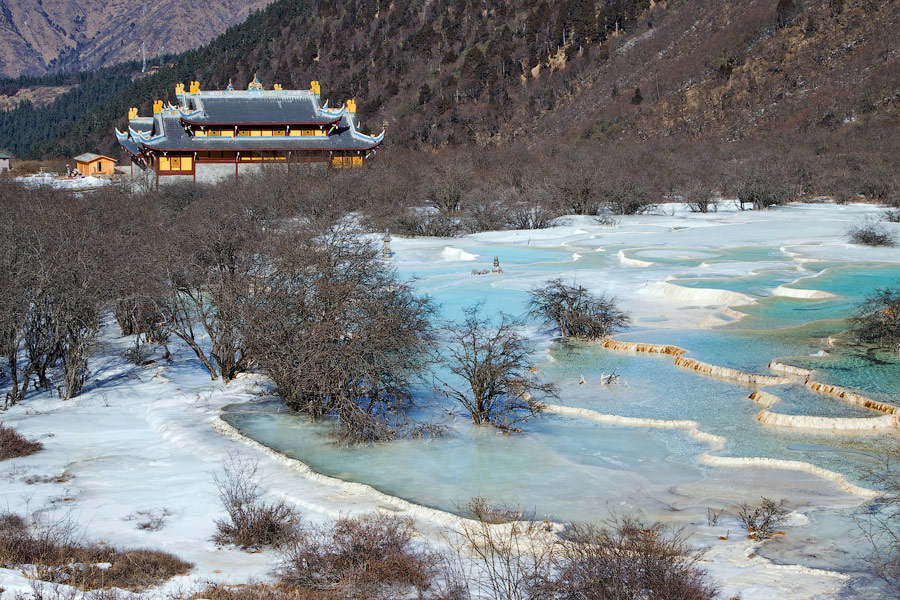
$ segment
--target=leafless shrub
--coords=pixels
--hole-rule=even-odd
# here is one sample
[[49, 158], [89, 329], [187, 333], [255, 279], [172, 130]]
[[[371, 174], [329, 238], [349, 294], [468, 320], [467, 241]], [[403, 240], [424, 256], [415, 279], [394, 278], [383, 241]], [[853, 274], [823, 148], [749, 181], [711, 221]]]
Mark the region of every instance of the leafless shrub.
[[482, 523], [493, 524], [508, 523], [516, 521], [533, 520], [531, 515], [526, 515], [525, 511], [517, 507], [513, 508], [491, 504], [488, 499], [483, 497], [474, 497], [465, 505], [464, 510], [475, 519]]
[[750, 505], [744, 502], [739, 505], [737, 516], [747, 531], [749, 538], [760, 541], [771, 538], [778, 528], [782, 527], [789, 512], [785, 499], [777, 501], [763, 497], [758, 505]]
[[73, 523], [65, 517], [52, 521], [28, 523], [17, 514], [0, 514], [0, 565], [6, 567], [34, 565], [36, 579], [53, 583], [63, 583], [84, 590], [112, 587], [136, 591], [160, 584], [174, 576], [186, 573], [192, 567], [171, 554], [145, 549], [120, 551], [111, 546], [86, 544], [78, 540]]
[[890, 247], [896, 245], [896, 236], [882, 225], [871, 219], [867, 218], [861, 223], [850, 228], [847, 233], [850, 243], [879, 247]]
[[619, 226], [620, 220], [611, 215], [602, 215], [594, 218], [595, 222], [599, 225], [610, 228], [615, 228]]
[[900, 223], [900, 208], [893, 208], [888, 210], [884, 213], [883, 218], [885, 221], [893, 223]]
[[415, 590], [420, 593], [430, 586], [436, 573], [436, 555], [426, 548], [419, 547], [412, 539], [415, 533], [411, 519], [385, 515], [374, 515], [355, 518], [343, 518], [331, 524], [301, 528], [296, 540], [284, 548], [281, 577], [285, 584], [306, 588], [324, 590], [339, 588], [347, 598], [376, 598], [387, 589], [397, 589], [397, 596], [404, 594], [401, 590]]
[[324, 594], [318, 591], [303, 590], [295, 588], [280, 588], [275, 586], [262, 584], [229, 585], [221, 584], [209, 584], [201, 590], [189, 596], [189, 600], [314, 600], [339, 600], [343, 597], [337, 593], [331, 594]]
[[612, 214], [619, 215], [633, 215], [642, 214], [651, 209], [654, 205], [647, 190], [642, 186], [641, 182], [630, 179], [624, 180], [610, 180], [605, 183], [604, 188], [605, 205]]
[[528, 340], [515, 331], [519, 323], [502, 313], [499, 324], [494, 326], [480, 314], [480, 304], [464, 309], [465, 319], [461, 324], [448, 326], [446, 330], [450, 341], [447, 362], [448, 369], [458, 379], [451, 384], [439, 379], [438, 391], [455, 400], [468, 412], [474, 424], [489, 424], [506, 431], [518, 431], [517, 424], [541, 412], [542, 405], [537, 397], [556, 396], [556, 389], [553, 384], [540, 381], [532, 371], [528, 357], [531, 350]]
[[64, 470], [61, 474], [53, 476], [44, 476], [32, 475], [22, 480], [28, 485], [54, 483], [64, 483], [70, 481], [72, 477], [70, 473]]
[[868, 472], [867, 478], [876, 489], [882, 490], [881, 495], [868, 504], [855, 516], [857, 525], [869, 547], [869, 551], [863, 558], [874, 573], [889, 584], [896, 592], [900, 592], [900, 470], [897, 463], [900, 458], [900, 444], [894, 442], [886, 447], [883, 460]]
[[[552, 564], [552, 554], [557, 544], [556, 538], [548, 524], [531, 521], [495, 523], [496, 515], [486, 502], [476, 498], [471, 503], [484, 520], [464, 521], [458, 533], [463, 545], [457, 548], [457, 554], [448, 558], [450, 564], [446, 569], [456, 574], [454, 580], [458, 583], [463, 598], [476, 597], [488, 597], [499, 600], [527, 600], [547, 596], [535, 595], [535, 584], [549, 576]], [[470, 568], [465, 568], [473, 559], [475, 565]]]
[[717, 596], [718, 589], [698, 563], [704, 552], [691, 548], [684, 533], [670, 528], [659, 522], [649, 523], [633, 517], [622, 517], [613, 521], [608, 528], [577, 524], [568, 526], [557, 551], [553, 556], [553, 569], [535, 581], [532, 591], [535, 597], [569, 600], [588, 598], [599, 600], [642, 600], [648, 598], [664, 600], [711, 600]]
[[708, 189], [700, 185], [696, 185], [688, 189], [684, 196], [684, 201], [688, 208], [692, 212], [701, 213], [716, 212], [718, 208], [718, 197]]
[[857, 340], [863, 343], [875, 344], [886, 349], [900, 352], [900, 287], [878, 288], [864, 300], [856, 309], [849, 319], [853, 327], [853, 334]]
[[551, 227], [556, 219], [556, 215], [548, 208], [540, 204], [517, 203], [509, 210], [508, 217], [510, 225], [513, 229], [545, 229]]
[[41, 450], [43, 446], [40, 442], [28, 440], [12, 427], [8, 427], [0, 423], [0, 460], [4, 460], [31, 455]]
[[228, 519], [217, 519], [216, 524], [217, 532], [213, 537], [214, 541], [221, 544], [234, 544], [243, 548], [285, 544], [294, 538], [299, 519], [295, 511], [282, 502], [268, 504], [261, 500], [257, 473], [258, 465], [254, 462], [232, 457], [225, 464], [223, 474], [214, 476], [214, 481], [221, 501], [228, 515]]
[[560, 330], [562, 336], [590, 339], [597, 339], [606, 337], [630, 323], [630, 316], [618, 308], [615, 298], [595, 295], [582, 286], [564, 283], [561, 278], [547, 281], [543, 286], [532, 288], [529, 293], [529, 314], [546, 322], [555, 324]]
[[778, 174], [765, 172], [753, 174], [739, 181], [734, 188], [742, 208], [745, 203], [751, 204], [755, 210], [764, 210], [773, 206], [787, 203], [789, 199], [789, 192]]
[[714, 509], [711, 507], [707, 507], [707, 524], [710, 526], [716, 526], [718, 523], [721, 516], [725, 509]]

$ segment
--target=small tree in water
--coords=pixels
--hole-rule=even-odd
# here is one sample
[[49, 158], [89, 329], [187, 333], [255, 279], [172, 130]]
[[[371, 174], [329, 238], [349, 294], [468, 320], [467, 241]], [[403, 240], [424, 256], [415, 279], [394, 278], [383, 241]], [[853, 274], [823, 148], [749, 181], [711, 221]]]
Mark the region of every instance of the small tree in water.
[[438, 390], [461, 404], [470, 415], [474, 424], [489, 424], [508, 431], [518, 431], [515, 425], [542, 411], [541, 397], [556, 397], [556, 388], [553, 384], [540, 381], [528, 357], [531, 351], [529, 342], [515, 330], [520, 323], [501, 313], [499, 325], [492, 327], [487, 318], [481, 317], [479, 304], [464, 309], [465, 317], [463, 323], [448, 328], [450, 342], [448, 364], [450, 372], [463, 380], [458, 384], [451, 384], [443, 381], [437, 386]]
[[884, 348], [900, 352], [900, 287], [877, 289], [858, 306], [856, 311], [849, 319], [854, 326], [853, 332], [857, 340], [864, 343], [872, 343]]
[[599, 339], [607, 336], [630, 323], [629, 315], [617, 307], [615, 298], [592, 294], [584, 286], [567, 284], [558, 278], [549, 281], [542, 287], [536, 287], [530, 291], [529, 314], [559, 327], [562, 336], [589, 339]]

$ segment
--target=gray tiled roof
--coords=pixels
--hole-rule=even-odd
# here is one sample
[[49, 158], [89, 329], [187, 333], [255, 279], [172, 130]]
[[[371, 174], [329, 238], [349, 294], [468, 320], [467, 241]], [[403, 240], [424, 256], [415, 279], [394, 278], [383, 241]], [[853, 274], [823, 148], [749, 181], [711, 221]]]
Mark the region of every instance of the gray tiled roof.
[[[135, 157], [145, 150], [171, 152], [296, 150], [361, 151], [372, 149], [381, 143], [384, 135], [369, 136], [359, 132], [355, 113], [348, 112], [345, 108], [330, 109], [319, 106], [319, 96], [308, 90], [275, 90], [271, 91], [213, 91], [179, 95], [179, 107], [170, 106], [151, 117], [141, 117], [129, 120], [129, 132], [117, 132], [117, 137], [124, 148]], [[213, 137], [195, 137], [185, 129], [195, 131], [200, 124], [245, 125], [283, 125], [303, 123], [323, 125], [327, 135], [321, 136]]]
[[185, 120], [191, 123], [204, 124], [291, 124], [306, 123], [310, 124], [329, 123], [336, 121], [341, 115], [330, 115], [317, 109], [318, 103], [317, 97], [310, 92], [304, 91], [288, 91], [244, 92], [235, 91], [231, 92], [201, 92], [195, 95], [182, 97], [182, 102], [193, 109], [202, 111], [198, 114], [186, 116]]
[[190, 151], [281, 150], [368, 150], [379, 143], [368, 138], [358, 137], [351, 133], [347, 124], [348, 116], [344, 115], [338, 128], [339, 134], [327, 136], [314, 136], [292, 137], [288, 136], [270, 137], [192, 137], [186, 133], [181, 124], [179, 114], [163, 113], [160, 121], [164, 137], [144, 141], [143, 145], [151, 149], [163, 151]]
[[138, 118], [129, 120], [129, 126], [136, 131], [143, 132], [148, 132], [152, 130], [154, 119], [151, 117], [138, 117]]

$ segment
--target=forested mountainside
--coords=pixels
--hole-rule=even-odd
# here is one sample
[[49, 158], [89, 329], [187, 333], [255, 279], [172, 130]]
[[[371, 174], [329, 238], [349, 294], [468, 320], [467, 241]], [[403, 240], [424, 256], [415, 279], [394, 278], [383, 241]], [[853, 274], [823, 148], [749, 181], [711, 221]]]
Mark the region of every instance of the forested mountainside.
[[[720, 140], [876, 125], [897, 126], [900, 101], [900, 2], [889, 0], [563, 0], [557, 2], [513, 0], [416, 1], [349, 0], [342, 3], [278, 0], [208, 44], [174, 58], [172, 67], [118, 88], [90, 80], [41, 110], [29, 105], [0, 115], [0, 145], [21, 156], [67, 155], [84, 150], [115, 152], [112, 125], [123, 127], [127, 108], [138, 105], [146, 115], [154, 98], [173, 99], [174, 83], [198, 80], [204, 89], [223, 89], [231, 79], [238, 88], [246, 85], [256, 72], [267, 87], [279, 82], [286, 88], [308, 88], [310, 80], [318, 80], [332, 106], [356, 97], [364, 131], [388, 130], [387, 145], [435, 147], [506, 144], [512, 140], [653, 138], [672, 135]], [[54, 121], [54, 127], [34, 125]]]
[[271, 0], [210, 0], [203, 2], [183, 2], [172, 0], [138, 3], [120, 0], [0, 0], [0, 76], [41, 75], [51, 72], [88, 70], [123, 62], [142, 59], [142, 53], [152, 62], [157, 55], [177, 53], [202, 45], [225, 31], [228, 27], [243, 21], [252, 10], [265, 6]]

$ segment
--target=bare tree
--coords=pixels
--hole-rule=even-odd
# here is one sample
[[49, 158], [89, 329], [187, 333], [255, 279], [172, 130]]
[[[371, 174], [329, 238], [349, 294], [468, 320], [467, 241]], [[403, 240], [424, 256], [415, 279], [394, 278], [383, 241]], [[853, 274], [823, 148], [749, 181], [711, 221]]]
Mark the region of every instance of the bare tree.
[[857, 340], [864, 343], [873, 343], [879, 346], [900, 353], [900, 286], [877, 289], [871, 294], [857, 307], [856, 311], [849, 319], [850, 323], [854, 325], [853, 332]]
[[[14, 205], [12, 199], [17, 196], [3, 194], [7, 199], [2, 205], [6, 212], [6, 217], [0, 220], [0, 264], [4, 265], [4, 273], [0, 280], [0, 356], [5, 358], [6, 373], [9, 377], [9, 388], [4, 398], [4, 408], [8, 408], [24, 399], [28, 388], [33, 370], [33, 364], [27, 360], [21, 360], [20, 355], [25, 347], [25, 331], [33, 289], [33, 272], [30, 267], [27, 245], [19, 225], [21, 219], [26, 218], [20, 206]], [[0, 369], [0, 380], [4, 372]], [[7, 183], [4, 187], [13, 188]]]
[[567, 284], [558, 278], [549, 281], [541, 287], [530, 289], [529, 314], [559, 327], [562, 336], [595, 339], [606, 337], [630, 323], [629, 315], [618, 308], [615, 298], [595, 295], [581, 285]]
[[[248, 366], [249, 358], [242, 320], [247, 308], [263, 284], [261, 277], [265, 270], [266, 257], [262, 251], [264, 232], [261, 222], [239, 204], [223, 199], [204, 199], [192, 204], [180, 214], [176, 224], [176, 238], [164, 257], [165, 279], [168, 283], [167, 304], [160, 313], [168, 318], [167, 328], [189, 346], [214, 379], [221, 375], [227, 383]], [[209, 339], [209, 350], [202, 346], [196, 330], [199, 326]]]
[[701, 213], [716, 212], [718, 208], [718, 197], [707, 187], [701, 184], [697, 184], [690, 187], [684, 194], [684, 201], [690, 211]]
[[745, 203], [751, 204], [755, 210], [764, 210], [773, 206], [787, 203], [790, 199], [790, 193], [779, 173], [772, 171], [760, 171], [749, 175], [738, 182], [734, 188], [742, 208]]
[[532, 350], [528, 340], [517, 332], [519, 323], [504, 314], [500, 314], [500, 323], [494, 326], [480, 314], [481, 304], [464, 309], [465, 318], [461, 324], [448, 326], [447, 331], [450, 341], [446, 362], [451, 373], [459, 379], [452, 383], [439, 380], [438, 390], [461, 404], [469, 413], [474, 424], [488, 424], [507, 431], [517, 431], [516, 425], [542, 411], [541, 397], [556, 397], [556, 386], [539, 380], [528, 357]]
[[900, 471], [898, 467], [900, 455], [900, 445], [894, 442], [885, 449], [883, 461], [869, 472], [867, 477], [882, 493], [861, 511], [856, 517], [857, 524], [871, 550], [865, 558], [875, 574], [887, 582], [896, 592], [900, 592]]
[[408, 399], [413, 380], [431, 360], [433, 303], [427, 298], [418, 296], [382, 262], [376, 245], [361, 242], [357, 231], [345, 228], [335, 228], [317, 235], [305, 231], [283, 237], [273, 254], [272, 273], [267, 277], [264, 289], [258, 290], [259, 302], [246, 320], [249, 343], [260, 369], [272, 378], [279, 393], [291, 408], [317, 417], [332, 416], [337, 419], [342, 434], [352, 441], [388, 440], [397, 433], [397, 427], [389, 422]]

